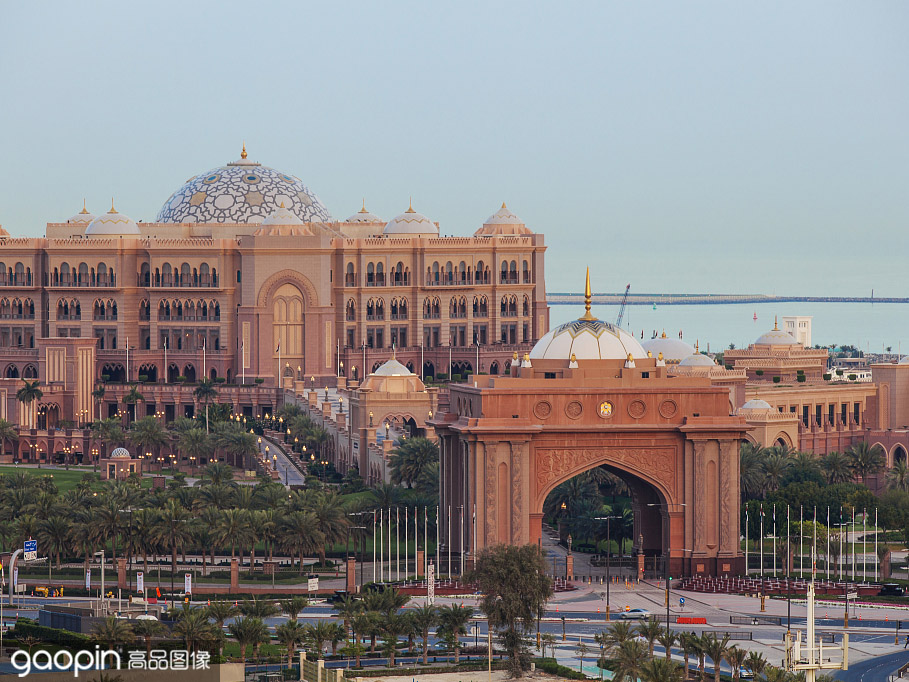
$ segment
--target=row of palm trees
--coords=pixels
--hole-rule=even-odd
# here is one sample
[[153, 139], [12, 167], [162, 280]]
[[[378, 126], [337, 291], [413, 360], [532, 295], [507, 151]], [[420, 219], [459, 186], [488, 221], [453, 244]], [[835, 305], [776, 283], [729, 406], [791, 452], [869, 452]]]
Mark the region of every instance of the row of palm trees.
[[[792, 447], [780, 445], [767, 448], [748, 442], [742, 444], [740, 455], [740, 467], [741, 487], [744, 499], [762, 499], [782, 486], [787, 479], [806, 480], [817, 477], [829, 484], [852, 482], [858, 479], [865, 485], [868, 477], [881, 471], [885, 465], [885, 456], [879, 445], [871, 446], [865, 442], [856, 443], [843, 452], [831, 452], [823, 456], [797, 451]], [[897, 464], [888, 474], [888, 481], [898, 480], [902, 489], [909, 490], [909, 469], [902, 460], [899, 464], [902, 474], [896, 474]]]
[[[769, 665], [763, 655], [730, 645], [728, 635], [718, 636], [714, 633], [677, 632], [664, 628], [656, 619], [649, 619], [634, 626], [626, 621], [614, 622], [610, 628], [594, 635], [594, 641], [599, 647], [597, 667], [613, 669], [613, 682], [681, 682], [688, 678], [689, 664], [692, 658], [698, 661], [699, 677], [704, 682], [706, 675], [706, 658], [713, 663], [714, 682], [720, 682], [720, 665], [724, 660], [732, 667], [732, 680], [738, 680], [742, 668], [747, 669], [756, 679], [763, 676], [768, 682], [793, 682], [797, 676]], [[544, 650], [548, 647], [553, 654], [556, 645], [554, 635], [548, 634], [541, 637]], [[680, 649], [684, 658], [684, 665], [671, 660], [672, 647]], [[581, 661], [590, 651], [581, 642], [576, 649]], [[656, 642], [664, 648], [665, 657], [655, 657], [654, 650]]]
[[297, 618], [308, 605], [308, 600], [298, 596], [276, 602], [254, 598], [238, 604], [227, 601], [216, 601], [205, 607], [184, 607], [177, 609], [172, 632], [158, 621], [148, 620], [125, 621], [121, 619], [109, 618], [96, 624], [93, 634], [100, 642], [113, 646], [123, 646], [141, 638], [150, 652], [154, 638], [178, 637], [189, 652], [216, 648], [223, 653], [225, 633], [238, 642], [241, 659], [245, 661], [247, 652], [258, 658], [261, 645], [272, 641], [265, 619], [284, 613], [289, 619], [275, 628], [275, 638], [285, 650], [290, 665], [297, 650], [301, 647], [318, 657], [323, 657], [326, 645], [330, 646], [332, 655], [341, 654], [355, 659], [358, 668], [363, 654], [381, 652], [387, 657], [389, 667], [393, 667], [398, 649], [406, 645], [412, 654], [420, 638], [423, 664], [428, 664], [428, 653], [431, 630], [454, 652], [455, 662], [459, 660], [461, 637], [467, 634], [467, 625], [474, 613], [472, 608], [455, 604], [438, 607], [424, 605], [412, 610], [402, 611], [411, 598], [393, 588], [364, 593], [361, 597], [347, 596], [337, 606], [339, 622], [326, 620], [302, 625]]

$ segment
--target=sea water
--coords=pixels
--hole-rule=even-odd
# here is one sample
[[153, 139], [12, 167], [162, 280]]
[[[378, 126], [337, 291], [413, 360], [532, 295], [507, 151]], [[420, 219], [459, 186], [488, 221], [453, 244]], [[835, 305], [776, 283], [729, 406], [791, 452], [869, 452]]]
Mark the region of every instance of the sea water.
[[[825, 303], [821, 302], [789, 303], [677, 305], [661, 305], [658, 300], [654, 304], [626, 306], [622, 327], [639, 338], [648, 339], [665, 331], [667, 336], [677, 338], [681, 331], [683, 340], [693, 345], [697, 340], [701, 350], [721, 351], [734, 343], [736, 348], [745, 348], [763, 333], [773, 328], [775, 316], [812, 316], [812, 345], [853, 345], [865, 352], [883, 353], [889, 345], [894, 353], [909, 354], [909, 303]], [[583, 314], [583, 305], [550, 305], [551, 327], [578, 318]], [[601, 319], [615, 324], [619, 305], [594, 305], [591, 312]]]

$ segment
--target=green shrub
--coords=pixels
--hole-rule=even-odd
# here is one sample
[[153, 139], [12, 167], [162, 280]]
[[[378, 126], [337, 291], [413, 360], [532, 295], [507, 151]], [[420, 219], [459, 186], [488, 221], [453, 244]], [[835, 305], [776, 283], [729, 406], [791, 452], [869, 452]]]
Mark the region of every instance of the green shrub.
[[829, 373], [824, 373], [823, 375], [823, 379], [826, 381], [830, 381], [832, 377], [833, 376]]
[[179, 383], [186, 383], [187, 381], [187, 377], [183, 375], [180, 375], [176, 377], [176, 381]]
[[449, 377], [450, 376], [446, 373], [437, 373], [435, 376], [435, 380], [438, 381], [447, 381]]
[[148, 381], [148, 375], [143, 374], [138, 376], [138, 380], [141, 384]]
[[844, 372], [842, 369], [837, 369], [836, 372], [837, 376], [843, 376]]
[[20, 618], [8, 635], [18, 639], [27, 636], [33, 637], [44, 643], [57, 644], [63, 646], [86, 647], [92, 641], [89, 636], [63, 629], [52, 628], [38, 625], [36, 621], [30, 619]]
[[536, 668], [546, 673], [569, 679], [585, 680], [586, 676], [574, 669], [558, 664], [555, 659], [549, 658], [543, 659], [535, 659]]
[[260, 384], [264, 383], [264, 378], [259, 377], [254, 379], [255, 384]]
[[856, 381], [857, 379], [857, 375], [853, 373], [852, 373], [848, 375], [848, 379], [851, 381]]
[[759, 369], [754, 373], [758, 376], [763, 376], [764, 374], [764, 370]]
[[781, 377], [779, 376], [773, 376], [773, 383], [780, 383], [781, 381]]
[[451, 375], [451, 381], [454, 382], [458, 382], [462, 381], [462, 375], [457, 373]]
[[219, 376], [215, 377], [214, 382], [218, 384], [222, 384], [226, 382], [226, 378], [224, 377]]
[[110, 375], [108, 374], [102, 374], [101, 376], [101, 380], [104, 382], [106, 382], [110, 381]]
[[806, 377], [804, 374], [801, 374], [797, 375], [797, 380], [799, 383], [803, 383], [806, 381]]

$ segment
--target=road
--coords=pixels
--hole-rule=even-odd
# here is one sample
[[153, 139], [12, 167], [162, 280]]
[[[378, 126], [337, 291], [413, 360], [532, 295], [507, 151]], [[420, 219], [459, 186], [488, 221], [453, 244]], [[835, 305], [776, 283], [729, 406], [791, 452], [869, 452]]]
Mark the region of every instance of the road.
[[305, 483], [305, 478], [295, 466], [291, 463], [289, 459], [276, 445], [264, 439], [259, 446], [260, 452], [265, 453], [265, 447], [269, 446], [269, 457], [276, 457], [277, 469], [280, 474], [280, 482], [288, 487], [293, 486], [303, 486]]
[[901, 666], [909, 661], [909, 650], [904, 650], [896, 653], [871, 658], [855, 664], [851, 664], [848, 670], [834, 672], [834, 678], [846, 682], [887, 682], [889, 676]]

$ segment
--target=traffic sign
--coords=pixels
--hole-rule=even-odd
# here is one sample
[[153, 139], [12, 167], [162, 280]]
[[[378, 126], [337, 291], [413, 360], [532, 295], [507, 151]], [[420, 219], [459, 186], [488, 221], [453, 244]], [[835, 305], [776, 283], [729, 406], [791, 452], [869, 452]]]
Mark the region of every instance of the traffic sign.
[[848, 592], [846, 596], [847, 600], [856, 600], [858, 597], [858, 593], [857, 591], [855, 592]]
[[314, 592], [318, 591], [319, 587], [319, 578], [318, 577], [314, 578], [308, 578], [308, 592]]
[[24, 543], [24, 561], [33, 561], [37, 560], [37, 542], [34, 540], [26, 540]]
[[680, 606], [683, 606], [685, 603], [685, 598], [683, 597], [682, 596], [679, 600]]

